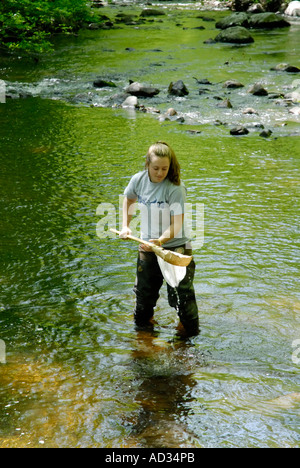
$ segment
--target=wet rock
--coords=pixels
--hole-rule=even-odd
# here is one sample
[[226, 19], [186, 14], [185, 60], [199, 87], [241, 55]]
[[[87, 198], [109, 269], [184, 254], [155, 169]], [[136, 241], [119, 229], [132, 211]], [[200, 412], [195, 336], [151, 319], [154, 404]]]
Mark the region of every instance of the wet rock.
[[248, 13], [255, 14], [261, 13], [265, 12], [264, 7], [259, 3], [254, 3], [256, 4], [252, 4], [247, 10]]
[[296, 116], [300, 116], [300, 107], [295, 107], [291, 109], [290, 108], [289, 113], [290, 113]]
[[152, 107], [145, 107], [144, 105], [140, 105], [139, 108], [140, 111], [153, 114], [160, 114], [160, 109]]
[[101, 78], [97, 78], [93, 83], [93, 86], [97, 88], [112, 87], [117, 87], [116, 84], [110, 81], [105, 80]]
[[243, 12], [247, 11], [247, 10], [250, 6], [252, 4], [252, 0], [233, 0], [232, 5], [232, 9], [235, 11], [239, 12]]
[[96, 30], [101, 29], [101, 25], [98, 23], [90, 23], [88, 27], [88, 29], [92, 30]]
[[258, 115], [258, 113], [255, 109], [251, 108], [246, 108], [243, 112], [243, 114], [254, 115], [252, 114], [257, 115]]
[[156, 88], [146, 86], [142, 84], [137, 82], [133, 82], [126, 88], [125, 92], [129, 94], [134, 96], [141, 97], [150, 98], [160, 93], [160, 90]]
[[122, 93], [118, 93], [108, 97], [106, 100], [106, 105], [114, 107], [122, 105], [122, 104], [129, 96], [130, 95], [124, 92]]
[[178, 80], [176, 83], [171, 82], [168, 89], [168, 93], [171, 95], [178, 96], [180, 97], [185, 96], [189, 94], [189, 92], [182, 80]]
[[230, 134], [234, 136], [238, 136], [247, 135], [249, 132], [250, 131], [246, 128], [242, 126], [238, 126], [230, 130]]
[[138, 100], [136, 96], [130, 96], [125, 99], [121, 106], [124, 108], [138, 108], [139, 106]]
[[290, 101], [295, 103], [299, 103], [300, 101], [300, 92], [298, 91], [293, 91], [293, 92], [285, 94], [284, 97], [286, 99]]
[[195, 79], [197, 83], [197, 84], [206, 85], [212, 85], [212, 84], [209, 80], [205, 78], [206, 79], [200, 79], [200, 80], [195, 77], [192, 78]]
[[169, 108], [166, 113], [166, 114], [170, 116], [174, 116], [177, 115], [177, 111], [173, 108]]
[[146, 9], [142, 11], [140, 15], [142, 17], [164, 16], [166, 13], [164, 11], [155, 9]]
[[292, 16], [296, 17], [296, 16], [300, 17], [300, 1], [292, 1], [288, 6], [285, 11], [285, 15], [290, 16]]
[[82, 93], [76, 94], [71, 101], [77, 104], [91, 104], [93, 101], [93, 93], [89, 93], [91, 92], [87, 93]]
[[138, 18], [134, 15], [122, 13], [118, 13], [115, 18], [115, 22], [118, 24], [123, 23], [121, 24], [129, 25], [133, 25], [137, 24], [137, 20]]
[[223, 30], [216, 36], [215, 41], [218, 42], [226, 43], [243, 44], [247, 44], [255, 42], [253, 38], [247, 29], [243, 27], [235, 26], [237, 27], [231, 27]]
[[267, 96], [268, 94], [268, 92], [261, 84], [257, 83], [253, 85], [248, 89], [248, 93], [252, 94], [256, 96]]
[[244, 85], [238, 81], [236, 80], [227, 80], [223, 85], [224, 88], [235, 89], [244, 87]]
[[104, 7], [104, 2], [103, 4], [102, 0], [92, 0], [91, 8], [100, 8]]
[[247, 28], [249, 25], [248, 17], [247, 13], [241, 12], [237, 13], [234, 13], [231, 15], [222, 19], [216, 23], [216, 28], [221, 29], [225, 29], [236, 26], [239, 26]]
[[188, 129], [187, 132], [188, 133], [194, 135], [202, 134], [201, 133], [201, 131], [199, 130]]
[[271, 12], [265, 12], [267, 13], [263, 13], [252, 15], [249, 18], [249, 24], [250, 28], [261, 29], [271, 29], [276, 28], [289, 27], [290, 23], [288, 22], [281, 16]]
[[290, 65], [290, 64], [285, 63], [281, 63], [277, 65], [276, 66], [271, 68], [271, 71], [275, 71], [293, 73], [300, 73], [300, 69], [298, 67]]
[[206, 40], [202, 43], [210, 45], [211, 44], [216, 44], [217, 41], [214, 39], [210, 38]]
[[219, 108], [223, 108], [232, 109], [233, 107], [229, 99], [226, 99], [221, 102], [217, 104], [218, 109]]
[[264, 130], [258, 135], [261, 137], [265, 138], [269, 138], [272, 134], [273, 132], [270, 130]]

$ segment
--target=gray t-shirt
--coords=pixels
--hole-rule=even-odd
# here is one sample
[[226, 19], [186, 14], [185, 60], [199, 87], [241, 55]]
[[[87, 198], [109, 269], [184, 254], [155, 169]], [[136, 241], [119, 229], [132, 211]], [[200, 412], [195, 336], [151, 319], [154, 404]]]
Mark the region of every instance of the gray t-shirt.
[[[140, 213], [141, 232], [140, 237], [144, 240], [157, 239], [169, 228], [171, 221], [171, 216], [184, 214], [184, 205], [186, 201], [186, 189], [184, 185], [177, 186], [173, 184], [167, 179], [159, 183], [152, 183], [146, 170], [136, 174], [133, 176], [124, 192], [124, 194], [127, 198], [138, 202]], [[164, 247], [175, 247], [186, 244], [190, 239], [185, 236], [183, 225], [183, 229], [172, 239], [164, 244]]]

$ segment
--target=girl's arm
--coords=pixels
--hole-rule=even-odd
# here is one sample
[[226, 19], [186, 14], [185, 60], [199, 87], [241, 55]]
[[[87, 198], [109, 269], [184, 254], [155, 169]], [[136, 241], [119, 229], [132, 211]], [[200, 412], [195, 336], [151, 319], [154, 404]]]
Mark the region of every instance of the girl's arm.
[[125, 196], [123, 203], [123, 221], [122, 230], [120, 234], [120, 237], [126, 239], [127, 235], [131, 235], [132, 233], [130, 228], [129, 227], [132, 217], [133, 210], [131, 208], [137, 200], [129, 199]]
[[177, 235], [181, 230], [183, 226], [184, 218], [184, 214], [180, 214], [182, 215], [177, 215], [171, 216], [171, 223], [168, 229], [161, 235], [159, 239], [150, 239], [150, 243], [151, 242], [157, 245], [161, 246], [168, 241], [176, 237]]

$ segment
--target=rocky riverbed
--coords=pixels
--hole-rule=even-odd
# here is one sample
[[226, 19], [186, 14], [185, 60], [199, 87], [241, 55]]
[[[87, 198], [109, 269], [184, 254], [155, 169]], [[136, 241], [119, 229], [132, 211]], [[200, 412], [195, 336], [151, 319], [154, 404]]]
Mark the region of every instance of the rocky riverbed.
[[[99, 53], [99, 73], [78, 73], [74, 76], [66, 75], [63, 69], [52, 75], [46, 73], [47, 68], [51, 68], [60, 55], [60, 45], [58, 40], [56, 52], [50, 57], [43, 58], [38, 66], [45, 69], [42, 79], [30, 82], [5, 80], [7, 99], [32, 98], [36, 97], [67, 101], [72, 105], [120, 108], [128, 111], [149, 113], [161, 122], [173, 122], [188, 126], [187, 131], [198, 134], [204, 131], [203, 126], [207, 124], [227, 128], [230, 135], [246, 135], [254, 131], [265, 137], [274, 136], [288, 127], [288, 134], [300, 134], [299, 126], [294, 124], [300, 123], [300, 63], [296, 52], [300, 26], [300, 19], [271, 12], [233, 12], [219, 4], [214, 4], [214, 9], [207, 10], [207, 6], [168, 4], [162, 3], [157, 6], [114, 5], [101, 8], [100, 22], [89, 24], [89, 31], [80, 32], [79, 38], [69, 39], [72, 50], [79, 46], [89, 62], [93, 41], [102, 41], [103, 45]], [[219, 56], [219, 63], [214, 64], [214, 70], [210, 70], [209, 64], [202, 68], [202, 56]], [[154, 42], [148, 39], [147, 47], [139, 42], [141, 35], [151, 38], [152, 33], [159, 39]], [[129, 40], [115, 48], [109, 46], [123, 36]], [[178, 63], [178, 52], [188, 57], [183, 66]], [[284, 40], [287, 50], [278, 49], [279, 40]], [[172, 43], [166, 46], [165, 34], [172, 35]], [[285, 55], [292, 58], [292, 62], [278, 61], [281, 57], [285, 59]]]

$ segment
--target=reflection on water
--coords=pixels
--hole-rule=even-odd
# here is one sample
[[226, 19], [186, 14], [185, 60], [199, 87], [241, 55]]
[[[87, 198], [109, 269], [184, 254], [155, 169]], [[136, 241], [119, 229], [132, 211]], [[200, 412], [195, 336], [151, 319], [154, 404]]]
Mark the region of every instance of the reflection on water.
[[[299, 137], [261, 139], [255, 133], [239, 140], [228, 136], [228, 129], [211, 127], [197, 136], [189, 134], [183, 125], [172, 122], [160, 123], [149, 115], [128, 113], [124, 110], [80, 107], [53, 100], [34, 98], [23, 100], [9, 100], [0, 107], [0, 219], [0, 289], [0, 338], [6, 345], [6, 364], [0, 364], [0, 447], [299, 447], [299, 367], [292, 359], [293, 341], [300, 338], [299, 257]], [[97, 208], [101, 202], [119, 204], [119, 198], [132, 174], [143, 168], [145, 150], [157, 139], [169, 141], [178, 153], [190, 203], [205, 203], [205, 245], [194, 253], [197, 266], [195, 286], [200, 313], [201, 334], [187, 342], [178, 341], [175, 333], [178, 317], [168, 304], [166, 290], [162, 289], [155, 316], [157, 322], [152, 333], [136, 332], [133, 322], [136, 246], [107, 238], [101, 240], [96, 236]], [[206, 51], [207, 65], [215, 81], [229, 55], [234, 58], [235, 70], [242, 71], [245, 65], [237, 60], [238, 49], [219, 46], [215, 57]], [[166, 35], [162, 55], [167, 64], [166, 76], [156, 67], [146, 68], [155, 83], [163, 77], [167, 82], [174, 78], [175, 59], [169, 57], [173, 44], [174, 30]], [[95, 41], [87, 42], [88, 54], [78, 53], [76, 41], [68, 58], [71, 69], [84, 69], [88, 57], [94, 57]], [[261, 73], [261, 62], [268, 69], [274, 65], [272, 55], [263, 53], [260, 49], [251, 48], [252, 58], [258, 53], [253, 74]], [[199, 55], [183, 65], [184, 75], [198, 76]], [[61, 50], [48, 61], [48, 70], [35, 70], [35, 75], [56, 71]], [[116, 50], [124, 50], [124, 30], [113, 31]], [[269, 32], [265, 40], [267, 49], [275, 53], [276, 41]], [[89, 66], [96, 74], [97, 62], [90, 59]], [[185, 107], [186, 101], [175, 101], [176, 105]], [[22, 72], [16, 63], [15, 78]], [[292, 58], [294, 52], [290, 51], [283, 57]], [[189, 48], [190, 58], [197, 50]], [[7, 70], [13, 80], [14, 69]]]
[[140, 383], [135, 391], [134, 402], [139, 406], [130, 435], [136, 437], [140, 446], [157, 448], [170, 447], [179, 448], [195, 446], [196, 436], [186, 424], [186, 418], [192, 409], [189, 403], [193, 401], [192, 390], [196, 383], [193, 377], [193, 368], [189, 361], [194, 353], [189, 354], [189, 345], [182, 343], [172, 345], [162, 342], [151, 334], [146, 332], [138, 332], [137, 337], [137, 347], [133, 352], [133, 368]]

